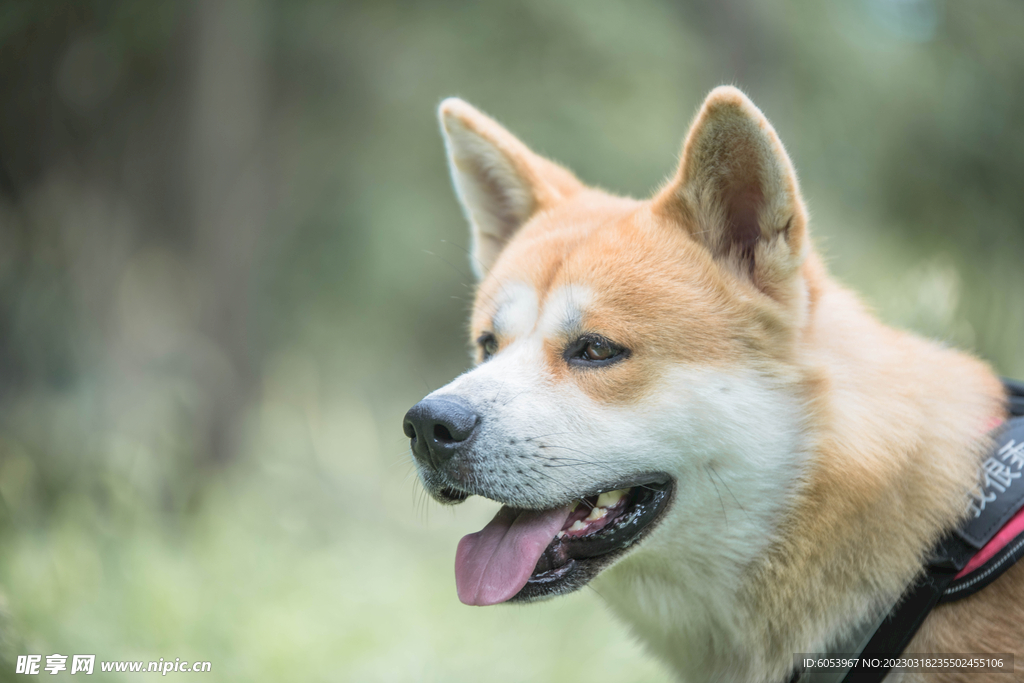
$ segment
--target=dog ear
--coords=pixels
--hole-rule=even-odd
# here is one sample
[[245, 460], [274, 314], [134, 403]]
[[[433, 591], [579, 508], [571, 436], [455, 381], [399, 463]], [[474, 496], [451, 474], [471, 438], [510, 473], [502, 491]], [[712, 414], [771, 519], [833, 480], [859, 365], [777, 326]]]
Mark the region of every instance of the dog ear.
[[514, 233], [535, 214], [552, 206], [582, 189], [582, 185], [569, 171], [535, 154], [503, 127], [467, 103], [457, 98], [448, 98], [439, 106], [439, 117], [445, 139], [453, 185], [471, 226], [471, 263], [478, 280], [484, 276]]
[[712, 91], [705, 101], [685, 140], [680, 167], [674, 177], [654, 198], [654, 208], [685, 226], [696, 240], [704, 245], [719, 262], [769, 295], [784, 301], [794, 294], [793, 284], [807, 247], [806, 227], [807, 217], [792, 164], [776, 133], [762, 112], [740, 91], [733, 87], [723, 86]]

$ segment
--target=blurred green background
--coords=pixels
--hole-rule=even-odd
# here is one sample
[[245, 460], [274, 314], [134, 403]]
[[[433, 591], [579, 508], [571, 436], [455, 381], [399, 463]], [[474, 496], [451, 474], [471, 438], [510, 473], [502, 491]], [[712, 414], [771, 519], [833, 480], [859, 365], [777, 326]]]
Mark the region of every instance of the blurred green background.
[[977, 351], [1003, 374], [1024, 377], [1024, 8], [1018, 0], [846, 0], [831, 2], [528, 0], [501, 3], [411, 2], [6, 2], [0, 9], [0, 680], [10, 680], [17, 654], [96, 654], [98, 660], [211, 660], [214, 681], [667, 681], [590, 591], [531, 607], [468, 608], [457, 603], [452, 566], [457, 539], [483, 525], [497, 506], [474, 500], [451, 511], [425, 499], [412, 468], [400, 418], [420, 397], [468, 367], [464, 323], [473, 291], [465, 251], [468, 232], [450, 187], [434, 109], [443, 96], [460, 95], [496, 116], [534, 148], [572, 167], [586, 182], [645, 197], [673, 170], [686, 126], [708, 90], [723, 82], [741, 86], [774, 122], [799, 170], [817, 241], [837, 273], [890, 322]]

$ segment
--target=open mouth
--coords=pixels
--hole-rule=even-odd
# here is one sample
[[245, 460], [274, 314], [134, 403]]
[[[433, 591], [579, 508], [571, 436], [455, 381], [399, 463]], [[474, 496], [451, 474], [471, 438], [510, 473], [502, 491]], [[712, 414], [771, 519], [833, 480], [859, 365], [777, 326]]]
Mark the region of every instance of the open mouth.
[[560, 507], [543, 510], [526, 510], [504, 506], [483, 530], [465, 537], [460, 541], [456, 556], [456, 578], [460, 601], [472, 605], [488, 605], [508, 601], [528, 601], [569, 592], [580, 588], [647, 534], [664, 514], [672, 497], [673, 484], [668, 475], [642, 477], [638, 482], [585, 496]]

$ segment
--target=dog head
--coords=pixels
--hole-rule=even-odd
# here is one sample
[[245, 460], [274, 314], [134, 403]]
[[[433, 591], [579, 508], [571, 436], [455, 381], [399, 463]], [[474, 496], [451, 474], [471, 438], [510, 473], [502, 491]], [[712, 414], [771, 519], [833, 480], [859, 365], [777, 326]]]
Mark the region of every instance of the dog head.
[[613, 564], [673, 562], [674, 571], [707, 571], [717, 563], [738, 563], [766, 540], [802, 468], [802, 406], [792, 359], [799, 343], [809, 295], [807, 218], [790, 161], [768, 120], [740, 91], [726, 86], [712, 91], [691, 126], [677, 173], [648, 201], [627, 199], [585, 186], [565, 169], [535, 154], [497, 123], [459, 99], [444, 101], [440, 113], [454, 185], [471, 227], [473, 268], [479, 279], [471, 325], [477, 365], [409, 410], [404, 425], [424, 486], [439, 501], [452, 504], [478, 494], [504, 504], [492, 523], [461, 541], [455, 562], [459, 597], [469, 605], [535, 599], [575, 590]]

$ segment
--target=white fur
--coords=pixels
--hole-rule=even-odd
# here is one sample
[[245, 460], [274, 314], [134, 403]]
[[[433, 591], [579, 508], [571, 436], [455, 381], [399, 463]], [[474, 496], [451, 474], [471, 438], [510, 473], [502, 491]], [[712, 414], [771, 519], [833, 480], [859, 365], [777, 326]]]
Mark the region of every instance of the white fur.
[[746, 605], [739, 600], [743, 571], [774, 540], [780, 520], [805, 478], [808, 458], [799, 403], [770, 379], [749, 370], [728, 373], [708, 368], [678, 367], [666, 372], [664, 383], [643, 415], [634, 415], [647, 429], [663, 431], [634, 457], [670, 463], [677, 487], [675, 504], [660, 525], [638, 549], [596, 579], [595, 587], [618, 615], [632, 625], [652, 651], [695, 680], [708, 671], [728, 672], [735, 680], [753, 681], [762, 663], [745, 658], [759, 652], [755, 634], [759, 632]]
[[576, 284], [568, 284], [555, 289], [547, 297], [544, 308], [544, 313], [539, 324], [539, 332], [549, 338], [574, 329], [578, 327], [583, 317], [584, 312], [594, 299], [594, 294], [588, 287]]
[[503, 286], [496, 299], [496, 311], [493, 317], [494, 333], [501, 337], [517, 338], [527, 335], [533, 330], [537, 323], [539, 304], [537, 294], [533, 287], [521, 282], [512, 282]]

